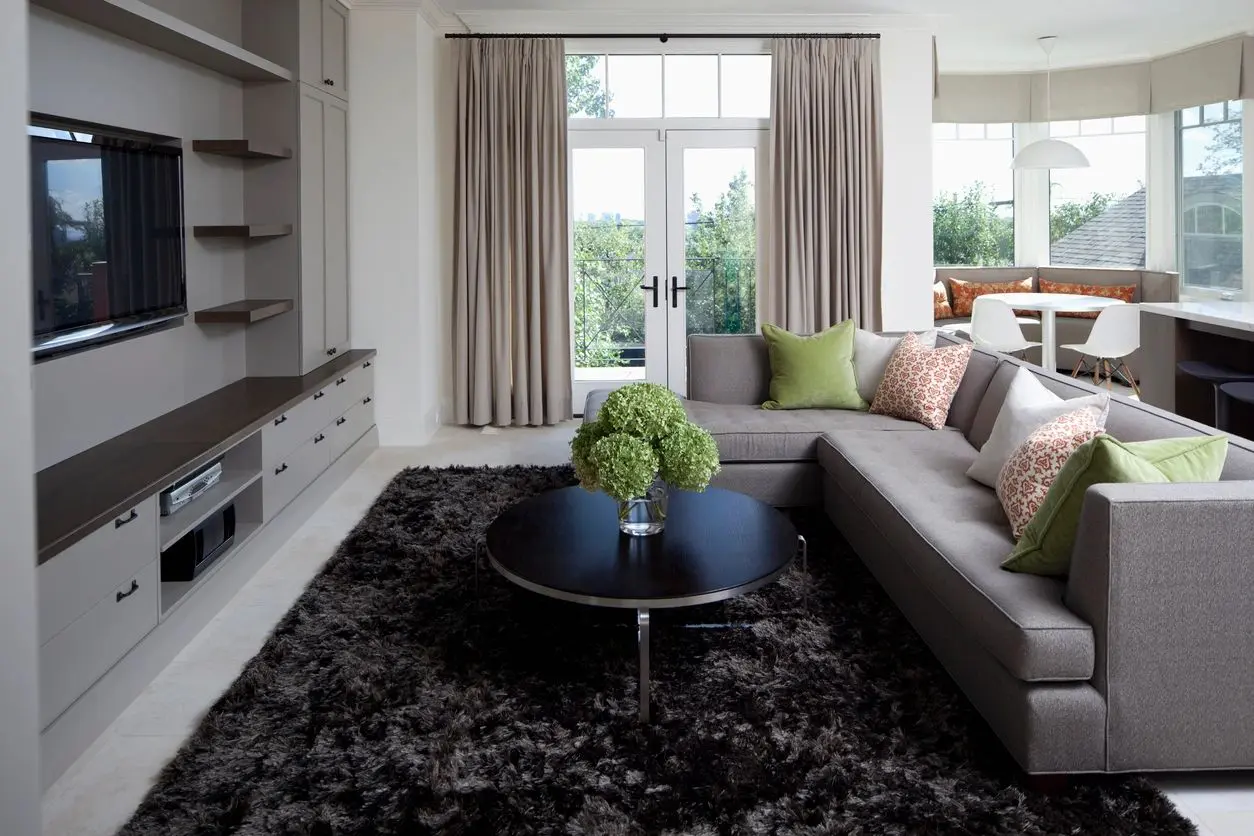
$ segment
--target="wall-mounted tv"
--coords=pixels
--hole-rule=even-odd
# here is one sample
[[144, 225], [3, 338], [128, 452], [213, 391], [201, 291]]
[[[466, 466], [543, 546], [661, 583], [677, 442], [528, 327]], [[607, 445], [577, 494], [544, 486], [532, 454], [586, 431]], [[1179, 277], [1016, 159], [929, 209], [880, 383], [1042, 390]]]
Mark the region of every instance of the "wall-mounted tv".
[[34, 117], [28, 130], [31, 154], [34, 353], [40, 357], [72, 351], [168, 326], [187, 314], [181, 147], [173, 140], [132, 136], [99, 127]]

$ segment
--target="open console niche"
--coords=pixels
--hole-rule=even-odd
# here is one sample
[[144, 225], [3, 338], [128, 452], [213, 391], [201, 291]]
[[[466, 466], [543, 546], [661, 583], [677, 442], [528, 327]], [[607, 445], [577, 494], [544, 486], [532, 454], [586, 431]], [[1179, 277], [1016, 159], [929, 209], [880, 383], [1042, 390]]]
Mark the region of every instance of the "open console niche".
[[[234, 593], [219, 577], [233, 572], [235, 589], [250, 573], [232, 571], [253, 552], [269, 553], [253, 545], [272, 531], [283, 538], [311, 512], [288, 511], [318, 484], [330, 491], [338, 481], [327, 472], [339, 468], [345, 476], [378, 444], [374, 423], [374, 350], [355, 350], [339, 356], [304, 377], [246, 378], [38, 473], [37, 477], [40, 676], [45, 786], [54, 781], [150, 680], [132, 671], [158, 672], [220, 606], [196, 606], [200, 600]], [[235, 540], [191, 581], [163, 578], [161, 554], [207, 519], [231, 504], [235, 510]], [[175, 513], [161, 517], [159, 497], [163, 490], [219, 458], [224, 469], [218, 483]]]

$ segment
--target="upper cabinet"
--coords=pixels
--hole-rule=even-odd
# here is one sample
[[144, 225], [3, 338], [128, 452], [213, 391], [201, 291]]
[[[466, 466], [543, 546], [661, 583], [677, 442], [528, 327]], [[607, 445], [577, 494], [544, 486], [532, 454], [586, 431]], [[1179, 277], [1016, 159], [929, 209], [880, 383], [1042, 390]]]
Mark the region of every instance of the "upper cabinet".
[[349, 15], [348, 9], [335, 0], [301, 0], [300, 25], [300, 80], [305, 83], [343, 100], [348, 101], [348, 64], [347, 60]]

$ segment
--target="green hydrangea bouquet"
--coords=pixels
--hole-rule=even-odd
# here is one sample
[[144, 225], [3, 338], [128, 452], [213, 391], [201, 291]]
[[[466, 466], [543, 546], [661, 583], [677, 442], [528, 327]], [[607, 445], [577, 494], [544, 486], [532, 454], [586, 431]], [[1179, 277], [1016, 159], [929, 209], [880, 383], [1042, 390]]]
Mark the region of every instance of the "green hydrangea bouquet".
[[581, 485], [589, 491], [602, 491], [619, 502], [620, 529], [629, 534], [652, 534], [664, 529], [669, 486], [687, 491], [703, 491], [719, 469], [718, 451], [712, 435], [688, 419], [678, 398], [666, 387], [651, 383], [636, 383], [611, 392], [594, 420], [580, 425], [571, 444], [573, 465]]

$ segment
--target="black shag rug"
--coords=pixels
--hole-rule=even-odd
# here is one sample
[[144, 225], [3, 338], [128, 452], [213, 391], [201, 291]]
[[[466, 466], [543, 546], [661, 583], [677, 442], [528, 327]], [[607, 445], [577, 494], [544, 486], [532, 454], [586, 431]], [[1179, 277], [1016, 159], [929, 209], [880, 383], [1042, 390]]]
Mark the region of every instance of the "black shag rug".
[[[573, 482], [568, 468], [406, 470], [393, 481], [168, 767], [123, 832], [129, 836], [200, 834], [556, 834], [610, 836], [633, 834], [1194, 834], [1163, 795], [1140, 778], [1079, 779], [1061, 793], [1045, 795], [1025, 789], [1020, 771], [850, 550], [821, 515], [797, 515], [811, 545], [809, 606], [802, 607], [803, 575], [797, 570], [749, 597], [691, 610], [653, 612], [654, 724], [638, 724], [634, 614], [562, 604], [515, 588], [476, 560], [477, 545], [494, 515], [519, 499]], [[738, 624], [713, 630], [689, 624]]]

